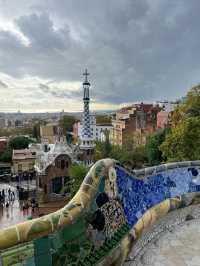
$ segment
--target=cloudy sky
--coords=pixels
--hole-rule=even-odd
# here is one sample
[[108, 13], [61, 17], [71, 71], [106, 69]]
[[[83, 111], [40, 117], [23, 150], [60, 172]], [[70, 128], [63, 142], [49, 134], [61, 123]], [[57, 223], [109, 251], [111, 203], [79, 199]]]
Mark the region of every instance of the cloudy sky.
[[129, 102], [144, 101], [151, 101], [168, 99], [172, 100], [184, 95], [191, 86], [200, 82], [200, 24], [199, 20], [200, 0], [74, 0], [22, 0], [18, 1], [8, 0], [0, 0], [0, 111], [15, 111], [19, 109], [26, 112], [51, 111], [78, 111], [82, 109], [82, 72], [87, 67], [90, 73], [92, 104], [92, 109], [112, 109]]

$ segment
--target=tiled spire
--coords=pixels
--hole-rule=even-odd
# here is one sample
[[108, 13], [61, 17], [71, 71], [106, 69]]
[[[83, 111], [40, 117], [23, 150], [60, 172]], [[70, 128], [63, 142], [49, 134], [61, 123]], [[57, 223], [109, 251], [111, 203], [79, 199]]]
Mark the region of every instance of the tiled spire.
[[90, 124], [90, 118], [89, 105], [90, 99], [89, 92], [90, 84], [88, 80], [88, 76], [89, 74], [87, 70], [87, 68], [83, 74], [85, 77], [85, 79], [83, 83], [84, 95], [83, 99], [84, 105], [84, 110], [82, 120], [82, 138], [88, 138], [86, 139], [92, 138], [92, 136]]

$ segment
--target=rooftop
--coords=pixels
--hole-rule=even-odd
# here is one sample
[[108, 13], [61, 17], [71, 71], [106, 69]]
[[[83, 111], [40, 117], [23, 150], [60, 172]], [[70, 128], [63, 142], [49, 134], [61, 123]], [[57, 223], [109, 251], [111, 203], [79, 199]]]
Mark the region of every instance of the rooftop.
[[28, 149], [24, 149], [20, 150], [13, 150], [13, 152], [12, 159], [15, 160], [19, 160], [30, 159], [34, 159], [36, 158], [36, 154], [32, 151]]

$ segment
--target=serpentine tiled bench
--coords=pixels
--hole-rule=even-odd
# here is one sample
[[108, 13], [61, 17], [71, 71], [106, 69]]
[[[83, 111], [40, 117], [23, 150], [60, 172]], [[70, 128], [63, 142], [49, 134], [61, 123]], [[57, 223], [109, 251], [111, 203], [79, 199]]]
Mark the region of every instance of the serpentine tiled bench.
[[99, 161], [90, 169], [79, 190], [72, 200], [62, 209], [54, 213], [10, 227], [0, 231], [0, 265], [6, 266], [11, 265], [49, 266], [78, 265], [121, 265], [124, 261], [135, 242], [149, 226], [153, 224], [160, 218], [164, 216], [170, 211], [199, 202], [200, 196], [200, 161], [193, 161], [165, 164], [140, 170], [129, 170], [125, 168], [117, 162], [111, 159], [105, 159]]

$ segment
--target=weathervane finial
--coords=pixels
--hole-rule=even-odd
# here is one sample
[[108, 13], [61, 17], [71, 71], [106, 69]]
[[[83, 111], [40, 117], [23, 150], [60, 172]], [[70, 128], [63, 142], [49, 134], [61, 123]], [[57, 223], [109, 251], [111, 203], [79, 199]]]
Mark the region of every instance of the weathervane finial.
[[84, 77], [85, 75], [85, 82], [88, 82], [88, 75], [89, 77], [90, 73], [89, 74], [86, 68], [85, 71], [83, 74]]

